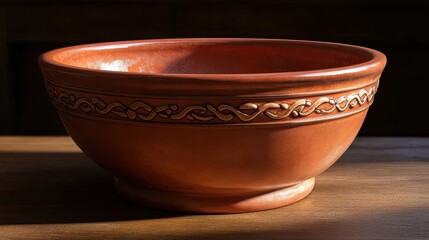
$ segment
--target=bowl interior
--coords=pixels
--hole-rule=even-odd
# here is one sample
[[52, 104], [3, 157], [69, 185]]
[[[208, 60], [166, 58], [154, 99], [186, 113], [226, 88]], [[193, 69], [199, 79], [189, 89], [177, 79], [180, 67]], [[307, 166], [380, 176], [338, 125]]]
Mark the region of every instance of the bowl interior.
[[343, 67], [362, 63], [372, 60], [374, 56], [361, 48], [335, 44], [324, 44], [312, 42], [282, 41], [253, 41], [239, 40], [207, 41], [184, 41], [165, 40], [161, 41], [154, 41], [131, 43], [113, 43], [90, 45], [83, 47], [74, 47], [57, 53], [53, 56], [53, 60], [64, 65], [94, 69], [112, 71], [166, 74], [243, 74], [288, 72], [314, 70]]

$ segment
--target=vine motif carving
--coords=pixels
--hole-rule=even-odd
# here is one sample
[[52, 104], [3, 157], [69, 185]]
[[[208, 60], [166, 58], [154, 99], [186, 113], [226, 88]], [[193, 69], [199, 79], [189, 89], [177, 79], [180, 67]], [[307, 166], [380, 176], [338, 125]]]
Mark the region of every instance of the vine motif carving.
[[135, 100], [131, 104], [127, 105], [117, 102], [107, 103], [100, 98], [96, 97], [89, 99], [82, 97], [77, 97], [72, 94], [64, 92], [58, 92], [53, 86], [47, 86], [48, 93], [54, 103], [58, 106], [71, 110], [79, 110], [87, 113], [92, 112], [102, 115], [106, 115], [110, 113], [125, 119], [141, 121], [149, 121], [157, 117], [173, 120], [190, 119], [205, 122], [216, 119], [226, 122], [233, 120], [236, 117], [243, 122], [248, 122], [262, 114], [271, 119], [275, 120], [279, 120], [287, 118], [293, 118], [304, 117], [314, 113], [317, 114], [328, 114], [335, 111], [342, 112], [357, 106], [361, 106], [372, 101], [377, 89], [375, 84], [369, 90], [363, 89], [356, 93], [334, 99], [329, 97], [321, 97], [314, 101], [306, 99], [300, 99], [290, 103], [266, 102], [268, 103], [245, 103], [238, 106], [237, 108], [228, 104], [221, 104], [217, 106], [211, 104], [191, 105], [181, 109], [175, 104], [164, 104], [156, 106], [152, 106], [139, 100]]

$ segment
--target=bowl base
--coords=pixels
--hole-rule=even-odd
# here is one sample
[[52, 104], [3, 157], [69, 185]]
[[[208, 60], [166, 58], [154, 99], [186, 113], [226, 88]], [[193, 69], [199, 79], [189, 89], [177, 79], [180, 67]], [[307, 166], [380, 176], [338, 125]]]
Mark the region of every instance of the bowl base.
[[296, 202], [304, 198], [311, 193], [315, 184], [315, 179], [311, 178], [295, 185], [289, 187], [262, 192], [254, 193], [248, 193], [241, 195], [228, 196], [195, 194], [196, 193], [169, 192], [127, 184], [114, 176], [114, 184], [118, 193], [127, 199], [145, 206], [163, 209], [183, 212], [202, 213], [239, 213], [259, 211], [282, 207]]

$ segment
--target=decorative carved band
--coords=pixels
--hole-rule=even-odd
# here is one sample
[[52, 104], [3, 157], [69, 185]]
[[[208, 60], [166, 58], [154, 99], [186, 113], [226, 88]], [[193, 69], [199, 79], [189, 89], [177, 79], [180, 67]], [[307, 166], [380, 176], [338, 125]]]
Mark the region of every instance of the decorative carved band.
[[306, 99], [300, 99], [290, 103], [277, 102], [255, 103], [248, 102], [242, 104], [237, 107], [227, 104], [222, 104], [216, 105], [208, 103], [188, 106], [181, 108], [176, 104], [164, 104], [155, 106], [151, 106], [147, 103], [139, 100], [134, 100], [128, 106], [119, 102], [107, 102], [98, 97], [93, 97], [89, 99], [84, 97], [79, 97], [67, 92], [59, 91], [54, 87], [49, 85], [47, 88], [49, 95], [56, 106], [69, 110], [76, 111], [81, 111], [87, 113], [91, 112], [103, 117], [109, 114], [113, 114], [123, 119], [137, 121], [150, 121], [157, 117], [174, 121], [185, 119], [206, 122], [216, 119], [226, 122], [232, 121], [235, 118], [243, 122], [247, 122], [251, 121], [261, 114], [273, 120], [282, 120], [288, 118], [296, 118], [303, 117], [313, 114], [328, 114], [335, 111], [342, 112], [357, 106], [361, 106], [372, 101], [377, 89], [377, 83], [368, 89], [362, 89], [358, 92], [336, 98], [326, 97], [321, 97], [313, 101]]

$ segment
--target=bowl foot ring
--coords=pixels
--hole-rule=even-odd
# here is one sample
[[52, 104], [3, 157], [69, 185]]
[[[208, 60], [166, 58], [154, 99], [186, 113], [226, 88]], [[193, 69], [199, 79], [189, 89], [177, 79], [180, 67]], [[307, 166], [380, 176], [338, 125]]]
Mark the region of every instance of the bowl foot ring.
[[301, 200], [310, 194], [314, 187], [315, 183], [315, 179], [311, 178], [295, 185], [284, 188], [269, 191], [254, 193], [247, 193], [239, 195], [230, 196], [220, 195], [204, 195], [191, 193], [173, 192], [162, 191], [145, 187], [130, 185], [119, 179], [114, 176], [114, 184], [118, 193], [127, 199], [145, 206], [156, 208], [183, 212], [202, 213], [239, 213], [259, 211], [282, 207], [296, 202]]

